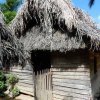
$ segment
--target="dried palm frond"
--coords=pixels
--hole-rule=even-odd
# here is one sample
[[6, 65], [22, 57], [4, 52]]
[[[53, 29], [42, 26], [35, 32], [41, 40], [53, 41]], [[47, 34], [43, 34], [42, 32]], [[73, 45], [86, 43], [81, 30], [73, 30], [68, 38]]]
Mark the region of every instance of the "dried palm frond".
[[24, 61], [23, 62], [24, 58], [23, 53], [22, 49], [23, 49], [20, 45], [22, 44], [18, 43], [17, 39], [15, 39], [12, 35], [10, 30], [4, 25], [3, 16], [0, 12], [0, 17], [1, 15], [0, 20], [0, 61], [2, 62], [2, 66], [4, 67], [8, 67], [16, 63], [18, 64], [20, 61], [21, 65]]
[[22, 6], [18, 12], [17, 15], [10, 25], [11, 26], [9, 26], [13, 33], [24, 45], [24, 50], [25, 50], [29, 52], [32, 50], [40, 49], [43, 50], [56, 50], [65, 51], [83, 48], [92, 48], [94, 51], [95, 49], [97, 50], [99, 49], [100, 39], [100, 32], [97, 27], [97, 25], [93, 22], [91, 17], [87, 14], [82, 11], [81, 9], [75, 8], [72, 4], [70, 0], [26, 0], [26, 1]]

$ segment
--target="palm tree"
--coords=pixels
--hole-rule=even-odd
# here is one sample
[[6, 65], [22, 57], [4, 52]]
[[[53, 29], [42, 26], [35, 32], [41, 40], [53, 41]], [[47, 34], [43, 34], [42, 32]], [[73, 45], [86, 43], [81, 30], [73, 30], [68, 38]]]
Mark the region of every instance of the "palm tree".
[[89, 3], [89, 7], [91, 8], [95, 1], [96, 0], [90, 0]]

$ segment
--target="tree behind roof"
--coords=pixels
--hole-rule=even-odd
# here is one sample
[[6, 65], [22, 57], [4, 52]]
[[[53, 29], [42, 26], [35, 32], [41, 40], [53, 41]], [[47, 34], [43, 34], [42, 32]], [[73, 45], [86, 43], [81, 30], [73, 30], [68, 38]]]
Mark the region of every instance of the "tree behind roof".
[[2, 4], [0, 4], [1, 10], [3, 13], [6, 19], [5, 21], [8, 25], [9, 22], [11, 22], [11, 20], [13, 20], [16, 15], [16, 11], [15, 8], [19, 5], [20, 1], [21, 0], [6, 0], [6, 2]]

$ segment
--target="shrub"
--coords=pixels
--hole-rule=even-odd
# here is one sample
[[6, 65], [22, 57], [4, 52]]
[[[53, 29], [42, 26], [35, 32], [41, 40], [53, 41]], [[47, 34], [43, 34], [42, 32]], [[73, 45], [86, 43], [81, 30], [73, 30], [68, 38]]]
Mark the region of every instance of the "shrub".
[[8, 84], [12, 85], [16, 85], [14, 84], [18, 83], [19, 79], [15, 74], [10, 74], [7, 76], [7, 80]]
[[9, 87], [9, 91], [12, 97], [14, 97], [18, 96], [20, 91], [19, 90], [16, 86], [15, 88], [16, 83], [18, 83], [19, 79], [17, 76], [17, 75], [11, 73], [11, 75], [10, 73], [7, 77], [7, 81], [9, 85], [10, 89]]
[[0, 81], [0, 94], [2, 91], [2, 93], [6, 91], [7, 90], [7, 86], [8, 85], [4, 84], [4, 82]]
[[5, 74], [1, 71], [0, 72], [0, 81], [4, 81], [2, 82], [6, 83], [6, 78]]
[[7, 89], [6, 81], [6, 77], [4, 73], [1, 71], [0, 72], [0, 96], [4, 96], [4, 93]]
[[14, 87], [14, 89], [10, 92], [12, 92], [12, 96], [15, 97], [19, 95], [20, 94], [20, 90], [16, 87]]

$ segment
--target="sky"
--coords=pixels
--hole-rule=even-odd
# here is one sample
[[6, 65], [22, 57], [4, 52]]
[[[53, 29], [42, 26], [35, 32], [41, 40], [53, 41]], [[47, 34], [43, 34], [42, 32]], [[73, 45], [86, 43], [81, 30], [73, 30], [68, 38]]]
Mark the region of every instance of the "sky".
[[0, 0], [0, 3], [3, 3], [7, 0]]
[[89, 2], [89, 0], [72, 0], [72, 2], [74, 5], [75, 6], [80, 8], [89, 14], [93, 19], [99, 26], [98, 26], [100, 29], [100, 0], [95, 0], [95, 2], [93, 6], [91, 7], [93, 8], [89, 8], [88, 4]]
[[[99, 26], [100, 28], [100, 0], [95, 0], [95, 4], [91, 7], [93, 8], [89, 8], [88, 4], [89, 2], [89, 0], [72, 0], [73, 5], [82, 9], [90, 15]], [[0, 0], [0, 3], [3, 3], [7, 0]]]

